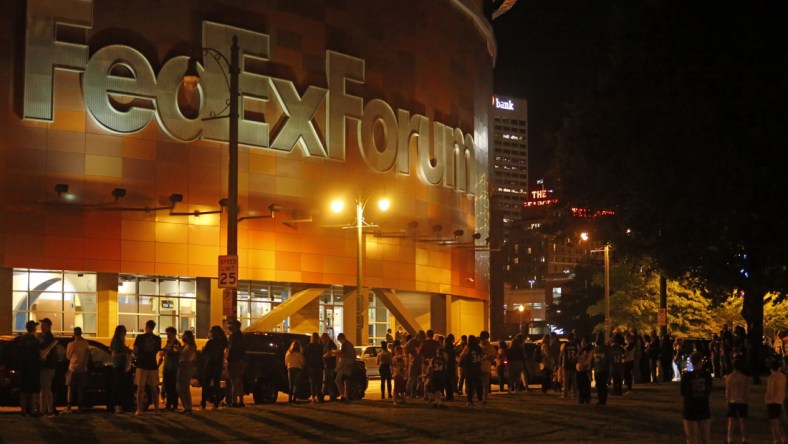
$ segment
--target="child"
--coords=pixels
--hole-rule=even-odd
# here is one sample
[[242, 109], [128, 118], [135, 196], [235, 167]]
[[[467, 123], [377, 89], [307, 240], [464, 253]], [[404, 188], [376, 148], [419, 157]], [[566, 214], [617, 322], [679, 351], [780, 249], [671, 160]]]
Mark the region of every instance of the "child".
[[447, 363], [444, 349], [442, 347], [437, 350], [436, 357], [432, 359], [428, 370], [428, 382], [430, 402], [433, 407], [444, 407], [441, 398], [441, 394], [443, 391], [446, 384], [446, 371]]
[[393, 405], [401, 404], [405, 403], [406, 372], [407, 366], [402, 346], [396, 346], [394, 350], [394, 354], [391, 365], [392, 373], [394, 380], [394, 390]]
[[740, 429], [742, 444], [747, 442], [745, 421], [747, 417], [749, 392], [749, 379], [743, 371], [744, 365], [742, 359], [737, 359], [734, 363], [734, 371], [725, 378], [726, 394], [726, 401], [728, 404], [728, 416], [727, 443], [732, 444], [735, 419], [738, 419]]
[[769, 420], [772, 434], [773, 443], [780, 444], [785, 444], [786, 440], [785, 432], [780, 421], [780, 417], [782, 413], [782, 404], [786, 396], [786, 375], [780, 371], [780, 360], [774, 359], [770, 367], [771, 374], [768, 380], [765, 397], [765, 401], [767, 406], [767, 416]]
[[702, 366], [702, 354], [695, 351], [690, 357], [693, 370], [684, 374], [681, 380], [681, 393], [684, 400], [683, 413], [682, 417], [687, 443], [708, 443], [710, 434], [710, 413], [709, 398], [712, 388], [712, 377]]

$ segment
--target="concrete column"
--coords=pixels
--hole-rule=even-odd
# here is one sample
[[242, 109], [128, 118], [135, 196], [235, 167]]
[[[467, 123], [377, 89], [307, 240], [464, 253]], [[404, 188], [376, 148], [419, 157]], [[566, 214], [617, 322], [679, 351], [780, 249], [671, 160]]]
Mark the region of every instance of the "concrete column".
[[13, 296], [13, 269], [9, 268], [0, 268], [0, 335], [8, 335], [12, 334], [13, 324]]
[[97, 337], [111, 338], [118, 323], [118, 273], [97, 273]]
[[448, 334], [447, 325], [446, 297], [442, 294], [431, 293], [430, 296], [430, 328], [435, 332], [439, 334]]
[[[221, 292], [217, 290], [216, 303], [212, 305], [213, 281], [211, 278], [199, 277], [196, 280], [196, 319], [195, 326], [197, 338], [206, 338], [209, 330], [212, 324], [212, 320], [214, 316], [212, 312], [212, 306], [218, 307], [221, 316]], [[220, 322], [220, 319], [215, 322]]]

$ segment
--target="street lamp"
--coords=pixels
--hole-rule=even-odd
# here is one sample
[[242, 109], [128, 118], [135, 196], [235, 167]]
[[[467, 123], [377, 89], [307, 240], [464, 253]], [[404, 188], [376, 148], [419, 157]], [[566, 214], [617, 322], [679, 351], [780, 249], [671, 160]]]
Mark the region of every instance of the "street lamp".
[[[610, 284], [609, 280], [610, 268], [609, 255], [610, 247], [610, 243], [605, 243], [602, 249], [590, 250], [593, 252], [604, 252], [604, 303], [605, 313], [604, 324], [605, 342], [610, 338], [611, 328], [610, 305]], [[589, 239], [589, 235], [586, 231], [580, 234], [581, 240], [586, 241]]]
[[519, 331], [521, 335], [523, 332], [522, 316], [524, 311], [525, 310], [524, 305], [521, 304], [517, 309], [519, 313]]
[[[363, 274], [362, 256], [363, 252], [362, 248], [363, 244], [363, 229], [365, 224], [363, 215], [367, 200], [359, 194], [355, 196], [356, 214], [356, 221], [355, 225], [357, 238], [357, 275], [356, 316], [356, 329], [355, 344], [361, 345], [363, 334], [363, 321], [364, 317], [362, 308], [364, 299], [362, 282]], [[344, 208], [344, 202], [339, 199], [332, 201], [331, 206], [333, 212], [340, 213]], [[378, 201], [378, 206], [381, 211], [387, 211], [390, 207], [390, 199], [383, 198]]]
[[[226, 116], [229, 120], [229, 131], [228, 200], [227, 241], [227, 256], [235, 258], [234, 264], [238, 264], [237, 256], [238, 198], [238, 131], [239, 109], [239, 49], [237, 36], [232, 36], [231, 55], [229, 60], [217, 49], [205, 47], [201, 48], [202, 53], [210, 56], [223, 68], [220, 60], [225, 63], [230, 75], [229, 86], [229, 110]], [[199, 74], [196, 68], [196, 62], [195, 58], [190, 58], [183, 79], [184, 85], [192, 89], [196, 88], [199, 82]], [[232, 293], [232, 317], [237, 318], [237, 288], [238, 280], [236, 274], [235, 287], [230, 289]]]

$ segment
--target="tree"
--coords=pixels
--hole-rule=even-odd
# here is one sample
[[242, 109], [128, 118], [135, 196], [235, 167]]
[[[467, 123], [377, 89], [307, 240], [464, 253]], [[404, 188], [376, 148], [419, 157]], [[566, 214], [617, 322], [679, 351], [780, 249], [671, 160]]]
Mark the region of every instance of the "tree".
[[560, 303], [548, 305], [547, 321], [551, 324], [563, 329], [568, 332], [575, 328], [578, 333], [584, 335], [592, 333], [598, 323], [603, 321], [603, 314], [597, 313], [591, 316], [588, 312], [588, 308], [604, 298], [603, 282], [601, 276], [601, 268], [597, 261], [589, 261], [578, 264], [573, 276], [564, 288]]
[[596, 220], [596, 235], [613, 243], [619, 256], [651, 256], [657, 269], [673, 279], [683, 279], [718, 302], [726, 299], [732, 287], [743, 295], [742, 312], [750, 334], [757, 339], [763, 334], [763, 297], [770, 292], [783, 299], [788, 289], [788, 220], [785, 206], [788, 177], [784, 170], [788, 162], [788, 107], [784, 106], [788, 91], [788, 6], [780, 2], [753, 3], [669, 0], [619, 3], [611, 22], [613, 41], [609, 69], [597, 89], [573, 105], [557, 137], [556, 158], [550, 174], [557, 185], [561, 206], [552, 225], [557, 232], [571, 230], [570, 209], [609, 210], [616, 214]]

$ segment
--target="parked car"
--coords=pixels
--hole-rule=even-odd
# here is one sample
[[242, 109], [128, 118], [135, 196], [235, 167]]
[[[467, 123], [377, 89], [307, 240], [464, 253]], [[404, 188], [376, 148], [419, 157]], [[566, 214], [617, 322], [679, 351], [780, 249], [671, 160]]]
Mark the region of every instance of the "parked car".
[[[90, 407], [98, 405], [112, 406], [112, 362], [111, 353], [108, 347], [101, 343], [87, 338], [89, 346], [90, 357], [88, 365], [88, 375], [84, 395], [85, 406]], [[19, 376], [15, 363], [16, 357], [16, 349], [15, 336], [0, 336], [0, 405], [7, 406], [15, 406], [19, 404], [20, 383]], [[65, 377], [68, 367], [68, 362], [65, 357], [67, 344], [73, 340], [71, 337], [56, 337], [58, 343], [52, 350], [56, 357], [56, 364], [52, 387], [53, 388], [55, 405], [62, 406], [67, 405], [67, 387], [65, 383]], [[134, 409], [135, 403], [133, 377], [134, 369], [127, 374], [129, 380], [126, 387], [132, 387], [128, 394], [122, 402], [125, 410], [130, 411]]]
[[378, 353], [383, 349], [379, 346], [355, 346], [356, 356], [365, 362], [368, 377], [380, 377], [379, 367], [377, 359]]
[[[525, 357], [524, 370], [525, 386], [534, 385], [542, 383], [542, 372], [539, 367], [541, 353], [540, 348], [540, 344], [529, 342], [523, 344]], [[491, 371], [491, 383], [497, 384], [499, 380], [498, 369], [494, 362]], [[504, 371], [503, 377], [508, 381], [508, 365]], [[493, 344], [497, 354], [498, 346], [496, 340]], [[507, 347], [511, 347], [511, 341], [506, 341]]]
[[[276, 402], [279, 391], [288, 393], [289, 389], [287, 370], [285, 363], [285, 355], [293, 341], [300, 341], [303, 349], [309, 343], [309, 336], [300, 334], [276, 332], [245, 332], [244, 337], [244, 343], [247, 353], [246, 366], [244, 372], [244, 392], [253, 396], [254, 402], [259, 404]], [[355, 365], [351, 386], [352, 390], [350, 397], [357, 399], [363, 398], [368, 382], [364, 360], [357, 359]], [[308, 399], [310, 394], [308, 377], [303, 373], [295, 394], [297, 399]], [[202, 360], [198, 353], [196, 368], [198, 373], [197, 379], [201, 380]]]

